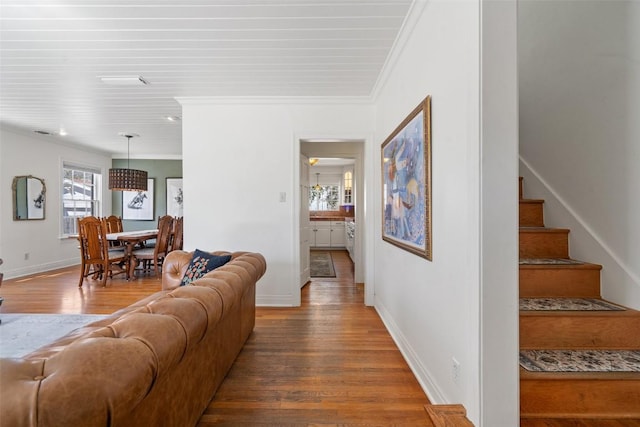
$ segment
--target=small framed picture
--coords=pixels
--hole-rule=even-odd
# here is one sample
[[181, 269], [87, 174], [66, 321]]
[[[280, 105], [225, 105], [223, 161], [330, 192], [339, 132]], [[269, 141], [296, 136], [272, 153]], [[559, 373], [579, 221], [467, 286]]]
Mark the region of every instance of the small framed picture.
[[147, 191], [122, 191], [122, 220], [154, 220], [154, 178], [148, 178]]
[[182, 178], [166, 178], [166, 214], [175, 217], [183, 217], [183, 189]]

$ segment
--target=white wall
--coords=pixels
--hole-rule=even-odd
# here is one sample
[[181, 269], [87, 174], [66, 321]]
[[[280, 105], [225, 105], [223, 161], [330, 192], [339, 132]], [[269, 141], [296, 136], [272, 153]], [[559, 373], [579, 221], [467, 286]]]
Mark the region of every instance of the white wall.
[[[249, 100], [243, 101], [207, 99], [179, 99], [183, 106], [183, 170], [185, 199], [190, 201], [185, 207], [185, 248], [258, 251], [266, 257], [268, 268], [257, 289], [257, 303], [261, 305], [300, 305], [298, 278], [298, 246], [297, 183], [294, 177], [299, 177], [298, 162], [301, 138], [342, 138], [367, 139], [372, 129], [372, 108], [364, 103], [336, 100], [329, 102], [318, 100]], [[286, 193], [286, 202], [279, 202], [281, 192]]]
[[[0, 194], [2, 213], [0, 221], [0, 257], [5, 261], [1, 268], [7, 278], [15, 277], [81, 263], [76, 239], [60, 239], [61, 197], [61, 165], [63, 160], [100, 167], [105, 174], [111, 163], [111, 157], [99, 153], [89, 152], [57, 143], [53, 137], [41, 137], [28, 135], [5, 128], [0, 128]], [[13, 176], [33, 175], [44, 179], [46, 188], [45, 220], [21, 221], [13, 221], [12, 186]], [[105, 187], [103, 198], [103, 212], [111, 212], [111, 194]], [[29, 253], [29, 260], [24, 260], [24, 253]]]
[[[368, 266], [365, 281], [379, 313], [434, 403], [463, 403], [476, 427], [504, 427], [518, 425], [517, 314], [517, 107], [516, 102], [515, 1], [433, 0], [416, 2], [405, 33], [371, 103], [314, 99], [287, 100], [267, 99], [179, 99], [183, 106], [183, 163], [186, 205], [185, 244], [187, 248], [259, 251], [265, 255], [269, 269], [257, 288], [258, 305], [299, 305], [297, 194], [299, 140], [315, 138], [364, 139], [364, 203], [357, 202], [366, 228], [363, 257]], [[433, 263], [381, 241], [380, 143], [428, 93], [433, 96]], [[458, 382], [452, 381], [452, 357], [462, 365]], [[278, 202], [281, 191], [288, 195], [285, 203]]]
[[[375, 227], [375, 305], [426, 390], [434, 403], [463, 403], [475, 426], [512, 426], [518, 424], [517, 317], [517, 172], [516, 140], [517, 134], [515, 19], [515, 2], [431, 1], [425, 3], [411, 35], [388, 75], [376, 99], [376, 165], [380, 165], [379, 144], [428, 93], [432, 96], [433, 262], [427, 261], [382, 241], [380, 229]], [[459, 382], [453, 382], [452, 358], [460, 362]], [[382, 218], [378, 209], [374, 223], [381, 224]], [[380, 182], [380, 173], [377, 168], [374, 182]], [[381, 203], [378, 189], [375, 206]]]
[[521, 0], [519, 4], [520, 151], [523, 162], [522, 173], [525, 177], [525, 198], [545, 198], [545, 225], [570, 228], [570, 253], [572, 257], [603, 265], [602, 276], [602, 295], [615, 302], [640, 309], [640, 223], [637, 219], [640, 211], [640, 69], [640, 3], [636, 1], [560, 1], [548, 2]]

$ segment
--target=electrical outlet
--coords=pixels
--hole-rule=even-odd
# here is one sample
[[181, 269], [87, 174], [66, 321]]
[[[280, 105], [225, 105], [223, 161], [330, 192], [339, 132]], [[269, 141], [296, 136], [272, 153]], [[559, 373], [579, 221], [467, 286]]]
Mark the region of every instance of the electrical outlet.
[[452, 358], [452, 379], [455, 384], [458, 384], [460, 377], [460, 364], [455, 358]]
[[24, 252], [24, 260], [29, 260], [30, 255], [27, 251], [25, 254]]

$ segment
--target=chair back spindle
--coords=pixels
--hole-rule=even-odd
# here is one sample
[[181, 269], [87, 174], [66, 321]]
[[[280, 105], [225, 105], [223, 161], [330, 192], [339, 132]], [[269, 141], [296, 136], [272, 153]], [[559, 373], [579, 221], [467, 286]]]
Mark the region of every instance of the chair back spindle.
[[183, 250], [183, 217], [176, 217], [174, 220], [173, 233], [171, 241], [171, 251], [176, 250]]

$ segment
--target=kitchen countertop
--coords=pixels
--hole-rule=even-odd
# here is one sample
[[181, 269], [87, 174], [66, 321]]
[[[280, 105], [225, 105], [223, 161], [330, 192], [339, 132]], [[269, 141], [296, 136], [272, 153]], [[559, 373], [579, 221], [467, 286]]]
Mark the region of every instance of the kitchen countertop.
[[310, 220], [313, 221], [332, 221], [330, 220], [339, 221], [349, 221], [354, 220], [354, 217], [350, 217], [330, 216], [310, 216]]

